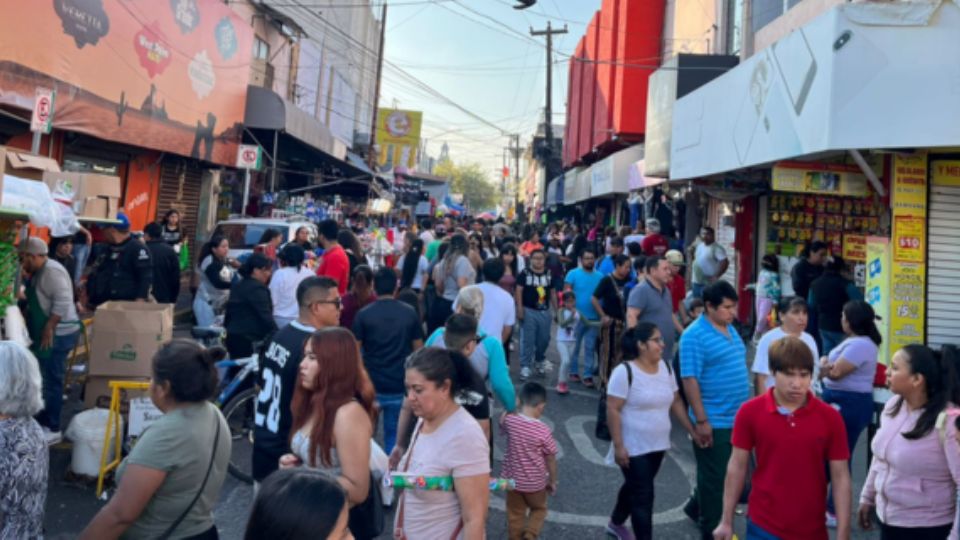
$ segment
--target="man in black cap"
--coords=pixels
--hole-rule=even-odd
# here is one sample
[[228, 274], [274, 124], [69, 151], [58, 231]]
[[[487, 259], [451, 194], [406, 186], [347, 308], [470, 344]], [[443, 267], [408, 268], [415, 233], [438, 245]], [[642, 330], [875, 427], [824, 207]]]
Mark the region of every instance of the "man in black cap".
[[153, 267], [149, 249], [141, 242], [133, 238], [129, 232], [130, 224], [126, 215], [119, 213], [116, 223], [109, 223], [103, 226], [104, 234], [109, 244], [107, 250], [97, 260], [88, 282], [88, 292], [89, 302], [93, 308], [110, 300], [147, 301], [153, 281]]
[[153, 269], [152, 293], [157, 303], [176, 303], [179, 295], [181, 274], [179, 254], [163, 239], [162, 225], [152, 222], [144, 227], [144, 240], [150, 253]]

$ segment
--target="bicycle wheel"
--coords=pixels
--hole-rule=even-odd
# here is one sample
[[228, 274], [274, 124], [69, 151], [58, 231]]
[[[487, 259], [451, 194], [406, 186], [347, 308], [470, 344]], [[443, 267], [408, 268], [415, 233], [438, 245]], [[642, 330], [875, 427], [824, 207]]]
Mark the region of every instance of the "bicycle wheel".
[[232, 450], [228, 470], [231, 475], [241, 481], [248, 484], [252, 483], [252, 462], [255, 400], [257, 393], [255, 388], [249, 388], [233, 396], [223, 407], [222, 411], [230, 429], [232, 444]]

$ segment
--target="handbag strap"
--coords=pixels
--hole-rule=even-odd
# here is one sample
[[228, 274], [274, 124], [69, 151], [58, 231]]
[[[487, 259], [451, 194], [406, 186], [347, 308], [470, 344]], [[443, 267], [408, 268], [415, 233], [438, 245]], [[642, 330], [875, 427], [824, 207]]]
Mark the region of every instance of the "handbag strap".
[[221, 426], [219, 414], [214, 410], [214, 419], [216, 426], [214, 442], [211, 453], [210, 461], [203, 481], [199, 489], [187, 507], [181, 514], [160, 537], [160, 540], [164, 540], [168, 539], [192, 509], [202, 494], [208, 481], [214, 464], [220, 436]]
[[[404, 503], [406, 494], [408, 490], [402, 490], [398, 504], [397, 515], [397, 519], [394, 531], [394, 540], [408, 540], [403, 530], [405, 504]], [[408, 471], [414, 448], [422, 427], [422, 422], [417, 428], [414, 434], [410, 447], [407, 452], [407, 457], [404, 463], [402, 472], [405, 473]], [[463, 528], [463, 521], [461, 519], [453, 533], [450, 540], [456, 540]]]

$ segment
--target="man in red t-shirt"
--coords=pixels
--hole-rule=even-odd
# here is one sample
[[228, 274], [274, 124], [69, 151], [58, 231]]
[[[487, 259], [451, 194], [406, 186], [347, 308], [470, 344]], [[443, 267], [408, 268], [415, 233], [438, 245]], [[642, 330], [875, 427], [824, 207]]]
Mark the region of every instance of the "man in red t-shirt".
[[736, 506], [741, 494], [751, 452], [755, 452], [757, 462], [748, 503], [747, 537], [763, 538], [774, 537], [784, 540], [825, 540], [829, 538], [825, 520], [827, 476], [823, 463], [828, 462], [836, 508], [838, 540], [849, 540], [851, 532], [852, 485], [848, 465], [850, 457], [843, 420], [837, 410], [816, 398], [809, 390], [814, 366], [808, 347], [800, 339], [788, 336], [773, 343], [769, 349], [769, 367], [775, 379], [775, 387], [744, 404], [736, 415], [732, 436], [733, 451], [727, 467], [722, 520], [713, 533], [715, 540], [730, 540], [733, 535], [732, 525]]
[[669, 242], [664, 236], [660, 234], [661, 226], [660, 221], [655, 218], [651, 218], [646, 221], [646, 228], [647, 234], [641, 243], [641, 247], [644, 254], [648, 257], [655, 256], [659, 256], [663, 257], [669, 249]]
[[329, 219], [322, 221], [319, 225], [320, 236], [319, 241], [324, 250], [321, 260], [316, 272], [317, 276], [327, 276], [337, 281], [340, 295], [345, 295], [348, 287], [350, 271], [350, 264], [345, 251], [337, 242], [338, 226], [335, 220]]

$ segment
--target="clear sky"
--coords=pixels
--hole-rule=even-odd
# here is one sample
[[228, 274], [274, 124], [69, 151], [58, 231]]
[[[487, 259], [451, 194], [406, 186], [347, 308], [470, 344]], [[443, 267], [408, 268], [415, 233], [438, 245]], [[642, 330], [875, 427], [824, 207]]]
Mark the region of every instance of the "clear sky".
[[[428, 140], [427, 152], [436, 158], [444, 141], [448, 144], [454, 161], [475, 161], [481, 163], [493, 179], [495, 171], [502, 167], [504, 149], [510, 142], [500, 131], [521, 134], [521, 146], [527, 146], [541, 116], [545, 101], [545, 37], [529, 37], [530, 28], [544, 29], [549, 19], [554, 28], [568, 26], [569, 34], [554, 36], [553, 106], [555, 123], [563, 124], [568, 81], [567, 70], [569, 58], [593, 14], [600, 6], [600, 0], [540, 0], [530, 9], [519, 11], [512, 9], [513, 0], [389, 0], [385, 54], [389, 64], [384, 71], [381, 106], [424, 111], [423, 138]], [[393, 66], [400, 68], [492, 125], [488, 125], [431, 95], [398, 72]]]

